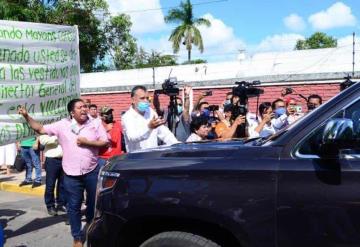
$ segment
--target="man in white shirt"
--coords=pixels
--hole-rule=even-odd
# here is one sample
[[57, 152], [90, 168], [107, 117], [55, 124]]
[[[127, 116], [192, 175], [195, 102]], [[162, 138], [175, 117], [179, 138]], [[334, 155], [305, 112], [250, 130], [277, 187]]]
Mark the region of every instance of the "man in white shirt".
[[131, 96], [132, 104], [127, 112], [122, 117], [123, 133], [124, 133], [126, 148], [129, 153], [138, 150], [142, 150], [148, 148], [153, 148], [158, 146], [158, 138], [163, 141], [167, 145], [171, 145], [179, 142], [178, 141], [170, 130], [165, 125], [166, 120], [159, 118], [153, 109], [150, 108], [150, 104], [148, 100], [148, 94], [147, 89], [143, 86], [135, 86], [131, 92]]
[[[66, 199], [65, 198], [65, 191], [63, 183], [63, 177], [62, 160], [63, 152], [61, 147], [58, 142], [58, 138], [55, 136], [41, 135], [39, 138], [40, 144], [44, 146], [44, 154], [46, 158], [45, 162], [46, 178], [46, 184], [44, 197], [46, 206], [48, 211], [48, 215], [54, 216], [58, 214], [58, 212], [65, 212]], [[56, 186], [56, 196], [54, 196], [55, 184]]]
[[275, 100], [272, 104], [272, 107], [275, 114], [275, 118], [271, 121], [276, 131], [278, 131], [296, 121], [303, 116], [303, 113], [299, 112], [296, 111], [297, 102], [294, 98], [289, 98], [286, 103], [286, 106], [284, 101], [280, 99]]
[[261, 137], [267, 137], [275, 133], [276, 132], [272, 123], [272, 118], [273, 120], [274, 114], [272, 108], [272, 104], [269, 102], [264, 102], [260, 104], [259, 109], [259, 115], [256, 119], [256, 115], [254, 120], [252, 117], [251, 120], [248, 120], [249, 128], [248, 127], [249, 136], [250, 138]]

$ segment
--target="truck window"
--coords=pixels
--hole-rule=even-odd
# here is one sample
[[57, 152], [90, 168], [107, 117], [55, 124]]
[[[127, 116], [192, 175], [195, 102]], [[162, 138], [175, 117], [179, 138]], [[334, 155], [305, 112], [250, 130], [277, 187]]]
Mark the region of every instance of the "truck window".
[[[353, 122], [355, 132], [357, 136], [358, 141], [360, 137], [360, 100], [359, 100], [348, 107], [342, 110], [336, 114], [331, 118], [325, 122], [318, 128], [313, 131], [301, 143], [298, 148], [296, 153], [300, 156], [305, 155], [314, 158], [318, 157], [320, 144], [322, 139], [322, 135], [325, 127], [328, 121], [335, 118], [347, 118], [352, 120]], [[359, 148], [357, 152], [360, 153]]]

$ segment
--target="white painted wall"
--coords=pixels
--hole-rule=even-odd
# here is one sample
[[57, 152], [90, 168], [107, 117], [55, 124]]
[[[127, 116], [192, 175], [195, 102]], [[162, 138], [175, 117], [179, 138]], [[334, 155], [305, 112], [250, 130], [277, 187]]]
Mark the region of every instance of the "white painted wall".
[[[155, 72], [156, 84], [161, 83], [169, 76], [170, 70], [172, 77], [177, 77], [179, 81], [183, 81], [187, 82], [194, 81], [203, 81], [223, 79], [239, 78], [271, 75], [294, 74], [305, 74], [333, 72], [348, 72], [352, 71], [352, 46], [344, 46], [344, 47], [321, 49], [284, 52], [280, 52], [260, 53], [240, 61], [191, 65], [185, 65], [162, 67], [155, 68]], [[80, 88], [91, 88], [121, 86], [153, 84], [153, 71], [150, 67], [149, 69], [139, 69], [115, 71], [92, 73], [85, 73], [81, 74]], [[355, 61], [355, 71], [360, 71], [360, 57], [358, 54]]]

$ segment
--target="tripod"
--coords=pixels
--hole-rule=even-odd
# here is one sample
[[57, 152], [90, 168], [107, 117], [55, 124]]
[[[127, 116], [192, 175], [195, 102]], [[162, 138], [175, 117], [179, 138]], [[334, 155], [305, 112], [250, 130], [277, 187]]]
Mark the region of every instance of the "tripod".
[[168, 107], [168, 117], [167, 115], [168, 126], [171, 132], [176, 136], [176, 131], [178, 114], [177, 103], [177, 95], [170, 95], [170, 103]]

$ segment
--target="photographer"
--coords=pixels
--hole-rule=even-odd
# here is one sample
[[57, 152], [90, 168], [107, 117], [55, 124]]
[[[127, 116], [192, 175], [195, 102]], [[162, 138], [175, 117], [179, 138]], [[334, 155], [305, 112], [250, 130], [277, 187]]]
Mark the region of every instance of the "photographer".
[[250, 138], [257, 137], [266, 137], [271, 135], [275, 133], [276, 132], [271, 122], [274, 117], [274, 114], [272, 110], [271, 103], [269, 102], [264, 102], [260, 104], [259, 109], [260, 116], [257, 117], [259, 118], [254, 120], [256, 121], [249, 122], [249, 134]]
[[264, 91], [261, 89], [254, 86], [260, 85], [260, 81], [246, 82], [248, 81], [241, 81], [234, 83], [238, 85], [235, 87], [233, 87], [232, 94], [233, 95], [231, 99], [232, 106], [231, 119], [236, 120], [240, 116], [245, 117], [245, 123], [240, 124], [237, 128], [235, 133], [235, 137], [240, 138], [249, 137], [248, 130], [249, 123], [250, 123], [256, 120], [256, 115], [248, 112], [248, 101], [249, 97], [259, 97]]
[[293, 98], [289, 98], [286, 102], [287, 103], [288, 123], [291, 124], [301, 118], [304, 114], [303, 114], [301, 105], [299, 105], [297, 101]]
[[203, 100], [206, 96], [210, 96], [212, 95], [212, 91], [210, 90], [206, 90], [208, 91], [205, 91], [200, 94], [199, 95], [195, 101], [194, 107], [194, 111], [200, 111], [200, 107], [201, 103], [205, 102]]
[[275, 117], [272, 121], [273, 126], [276, 132], [296, 121], [303, 116], [302, 110], [301, 106], [297, 104], [297, 101], [293, 98], [288, 98], [285, 103], [283, 100], [279, 99], [275, 100], [272, 104], [272, 105], [274, 109]]
[[[190, 101], [189, 99], [192, 88], [189, 86], [184, 86], [184, 105], [181, 98], [176, 97], [176, 104], [177, 108], [175, 120], [176, 121], [175, 125], [175, 129], [172, 131], [177, 139], [184, 143], [190, 134], [190, 115], [189, 111], [190, 105]], [[161, 109], [159, 98], [159, 93], [155, 91], [154, 96], [153, 104], [156, 111], [159, 116], [163, 116], [167, 120], [168, 124], [171, 124], [170, 118], [171, 116], [169, 113], [171, 112], [170, 103], [167, 110]]]
[[232, 106], [233, 105], [229, 104], [224, 106], [224, 113], [225, 117], [216, 125], [215, 130], [217, 137], [221, 139], [229, 139], [235, 137], [236, 131], [238, 126], [242, 124], [245, 124], [245, 116], [239, 115], [236, 119], [232, 120]]
[[193, 113], [192, 111], [191, 115], [194, 116], [199, 116], [205, 112], [205, 115], [209, 115], [211, 113], [205, 109], [209, 107], [209, 103], [203, 100], [206, 96], [210, 96], [212, 95], [212, 91], [208, 90], [209, 91], [205, 91], [200, 94], [199, 95], [195, 101]]

